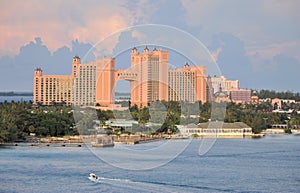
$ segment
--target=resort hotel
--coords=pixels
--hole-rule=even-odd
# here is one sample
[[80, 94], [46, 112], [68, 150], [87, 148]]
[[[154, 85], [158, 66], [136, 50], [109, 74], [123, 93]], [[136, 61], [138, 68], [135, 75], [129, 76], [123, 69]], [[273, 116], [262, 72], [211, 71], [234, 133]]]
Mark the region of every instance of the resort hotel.
[[90, 106], [94, 106], [98, 104], [102, 107], [114, 108], [115, 93], [114, 89], [118, 80], [125, 80], [130, 82], [130, 95], [131, 105], [138, 105], [138, 107], [146, 107], [152, 102], [159, 100], [172, 101], [183, 101], [192, 102], [199, 101], [206, 102], [206, 66], [194, 66], [190, 67], [187, 63], [182, 68], [176, 69], [172, 69], [168, 67], [168, 51], [155, 49], [151, 51], [146, 47], [141, 54], [137, 49], [133, 48], [131, 54], [131, 65], [130, 69], [124, 70], [119, 70], [115, 69], [115, 58], [104, 58], [88, 63], [81, 63], [80, 58], [75, 56], [72, 63], [72, 74], [67, 76], [53, 75], [44, 75], [41, 68], [36, 68], [34, 74], [34, 104], [50, 105], [54, 103], [63, 103], [67, 105]]

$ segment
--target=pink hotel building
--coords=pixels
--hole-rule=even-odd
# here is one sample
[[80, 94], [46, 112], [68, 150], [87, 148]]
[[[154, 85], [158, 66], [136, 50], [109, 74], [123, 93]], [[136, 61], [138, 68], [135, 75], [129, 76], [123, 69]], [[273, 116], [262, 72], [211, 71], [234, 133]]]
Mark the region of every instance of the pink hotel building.
[[85, 64], [81, 62], [79, 56], [74, 56], [72, 64], [72, 74], [67, 76], [51, 75], [43, 75], [42, 70], [38, 67], [34, 72], [34, 104], [39, 103], [45, 105], [51, 105], [53, 102], [58, 103], [65, 103], [66, 105], [93, 106], [98, 103], [103, 107], [114, 107], [114, 88], [118, 80], [126, 80], [130, 82], [131, 92], [131, 105], [137, 104], [140, 107], [148, 106], [151, 102], [158, 100], [175, 101], [182, 101], [193, 102], [198, 101], [206, 102], [206, 66], [194, 66], [190, 67], [187, 63], [183, 68], [177, 69], [170, 69], [168, 66], [168, 51], [154, 49], [151, 53], [147, 47], [139, 54], [137, 49], [133, 48], [131, 54], [131, 65], [130, 69], [124, 70], [115, 70], [115, 58], [104, 58]]

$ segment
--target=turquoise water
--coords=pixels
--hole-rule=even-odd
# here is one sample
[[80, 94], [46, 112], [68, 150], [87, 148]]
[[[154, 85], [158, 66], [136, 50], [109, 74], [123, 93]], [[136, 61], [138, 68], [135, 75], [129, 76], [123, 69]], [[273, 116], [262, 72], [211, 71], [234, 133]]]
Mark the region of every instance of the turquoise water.
[[[300, 192], [300, 136], [285, 135], [274, 137], [268, 137], [260, 139], [218, 139], [210, 151], [202, 156], [198, 155], [198, 150], [201, 140], [193, 140], [186, 150], [172, 161], [166, 165], [149, 170], [137, 171], [126, 170], [114, 167], [100, 160], [91, 150], [86, 147], [47, 147], [43, 146], [37, 147], [21, 146], [5, 148], [0, 148], [0, 192]], [[90, 171], [97, 174], [102, 178], [100, 183], [91, 182], [88, 178]], [[138, 148], [149, 145], [148, 143], [134, 146]]]

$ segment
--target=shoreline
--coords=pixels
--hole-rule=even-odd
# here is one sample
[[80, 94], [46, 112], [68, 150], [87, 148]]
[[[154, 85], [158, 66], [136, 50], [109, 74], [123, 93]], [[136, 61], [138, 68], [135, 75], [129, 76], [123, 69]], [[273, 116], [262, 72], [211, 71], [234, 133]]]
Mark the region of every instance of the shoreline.
[[[223, 136], [209, 136], [187, 137], [179, 136], [165, 135], [160, 137], [160, 138], [136, 139], [134, 140], [129, 138], [128, 140], [118, 140], [113, 143], [116, 145], [136, 145], [155, 142], [163, 140], [176, 140], [197, 139], [199, 140], [206, 139], [214, 138], [219, 139], [254, 139], [258, 138], [271, 137], [275, 135], [278, 136], [299, 136], [299, 134], [291, 134], [277, 133], [275, 134], [267, 133], [259, 134], [254, 134], [246, 136], [235, 135]], [[85, 146], [98, 147], [102, 147], [100, 146], [94, 146], [89, 142], [80, 141], [82, 142], [60, 141], [42, 142], [44, 141], [41, 142], [18, 142], [4, 143], [0, 143], [0, 148], [3, 147], [24, 146], [35, 147], [81, 147]], [[104, 145], [103, 147], [114, 147], [112, 146], [108, 146]]]

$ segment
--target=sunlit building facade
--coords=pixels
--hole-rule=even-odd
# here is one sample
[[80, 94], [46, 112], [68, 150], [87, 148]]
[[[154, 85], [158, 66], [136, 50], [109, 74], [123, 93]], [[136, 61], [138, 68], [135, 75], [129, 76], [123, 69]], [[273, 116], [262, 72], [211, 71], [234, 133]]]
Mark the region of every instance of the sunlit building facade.
[[208, 101], [223, 102], [247, 103], [251, 102], [251, 90], [244, 89], [240, 89], [238, 80], [229, 80], [225, 77], [224, 76], [216, 77], [217, 76], [212, 77], [208, 76], [210, 77], [207, 77], [207, 88], [208, 96], [207, 94]]
[[151, 102], [159, 100], [168, 100], [168, 51], [154, 49], [152, 52], [146, 47], [141, 54], [137, 52], [139, 51], [135, 48], [132, 49], [131, 58], [131, 67], [130, 71], [137, 75], [135, 80], [130, 80], [131, 94], [131, 105], [137, 104], [139, 107], [148, 106]]
[[73, 104], [77, 106], [93, 106], [98, 103], [104, 106], [109, 106], [114, 100], [114, 95], [113, 88], [115, 80], [115, 58], [104, 58], [88, 63], [81, 63], [79, 57], [74, 57], [73, 62], [73, 69], [72, 71], [74, 79], [74, 83], [73, 90], [74, 94], [73, 100]]
[[72, 74], [74, 78], [73, 95], [73, 104], [76, 105], [95, 105], [96, 95], [96, 67], [95, 63], [81, 64], [80, 59], [79, 57], [74, 57], [73, 60], [72, 70]]
[[206, 78], [205, 80], [206, 72], [206, 67], [204, 66], [192, 66], [191, 68], [187, 62], [183, 68], [175, 69], [169, 69], [168, 74], [168, 83], [169, 87], [168, 92], [169, 92], [169, 96], [168, 100], [171, 101], [180, 101], [189, 102], [194, 103], [192, 102], [199, 101], [206, 102]]
[[177, 69], [168, 69], [168, 51], [155, 49], [151, 51], [146, 47], [141, 54], [137, 49], [133, 48], [131, 54], [131, 65], [130, 69], [124, 70], [115, 70], [115, 58], [104, 58], [88, 63], [81, 63], [80, 58], [75, 56], [72, 63], [72, 74], [64, 76], [56, 75], [44, 75], [41, 69], [37, 68], [34, 73], [34, 103], [37, 104], [49, 105], [57, 103], [62, 103], [67, 105], [86, 106], [99, 106], [109, 108], [115, 106], [114, 101], [115, 100], [114, 93], [115, 85], [118, 80], [125, 80], [130, 81], [131, 105], [136, 105], [140, 108], [149, 106], [150, 103], [158, 100], [173, 101], [181, 101], [194, 102], [198, 100], [206, 102], [206, 68], [203, 66], [194, 66], [190, 67], [187, 63], [183, 68]]
[[72, 105], [72, 95], [73, 81], [73, 77], [72, 75], [68, 76], [52, 75], [43, 75], [42, 70], [41, 68], [36, 68], [34, 72], [34, 90], [33, 99], [36, 104], [51, 105], [56, 103], [60, 103], [68, 105]]
[[113, 86], [115, 78], [114, 70], [115, 60], [112, 58], [106, 58], [100, 59], [90, 63], [81, 63], [79, 56], [74, 56], [72, 64], [72, 74], [63, 76], [59, 75], [44, 75], [41, 68], [35, 69], [34, 76], [34, 94], [33, 98], [35, 104], [50, 105], [57, 103], [60, 103], [68, 105], [72, 104], [78, 106], [94, 106], [98, 102], [104, 105], [108, 106], [114, 99], [114, 92], [108, 92], [113, 90]]
[[239, 88], [239, 81], [237, 80], [228, 80], [226, 77], [222, 76], [218, 76], [220, 77], [213, 76], [215, 77], [210, 77], [211, 81], [211, 86], [213, 93], [219, 92], [220, 90], [230, 92], [228, 91], [234, 90], [238, 90]]

